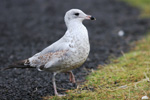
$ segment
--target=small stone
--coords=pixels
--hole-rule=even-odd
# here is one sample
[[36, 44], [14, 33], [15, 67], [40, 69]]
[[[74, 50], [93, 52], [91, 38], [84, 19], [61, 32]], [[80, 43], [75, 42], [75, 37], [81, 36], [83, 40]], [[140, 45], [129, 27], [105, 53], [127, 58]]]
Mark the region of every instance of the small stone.
[[142, 99], [150, 99], [146, 96], [143, 96]]
[[125, 35], [123, 34], [125, 34], [123, 30], [120, 30], [118, 33], [118, 35], [121, 37]]

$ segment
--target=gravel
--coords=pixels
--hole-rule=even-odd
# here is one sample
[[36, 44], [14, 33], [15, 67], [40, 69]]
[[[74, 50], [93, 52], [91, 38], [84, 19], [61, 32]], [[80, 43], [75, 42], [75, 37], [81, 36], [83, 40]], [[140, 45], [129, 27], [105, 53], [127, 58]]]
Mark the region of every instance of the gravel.
[[[91, 51], [89, 57], [84, 65], [77, 69], [73, 70], [78, 83], [83, 82], [92, 69], [96, 70], [97, 66], [109, 63], [109, 59], [115, 57], [121, 56], [121, 51], [126, 52], [130, 50], [131, 46], [128, 45], [134, 41], [138, 40], [145, 35], [147, 31], [150, 26], [150, 19], [141, 19], [138, 17], [140, 13], [138, 9], [131, 7], [123, 2], [115, 0], [58, 0], [56, 3], [56, 0], [0, 0], [0, 68], [3, 68], [15, 61], [22, 60], [29, 57], [38, 52], [57, 40], [65, 34], [66, 28], [63, 18], [65, 12], [72, 8], [77, 8], [83, 10], [85, 13], [93, 15], [98, 20], [94, 21], [84, 21], [84, 23], [87, 28], [89, 32], [90, 41], [91, 47]], [[50, 95], [50, 96], [54, 95], [52, 81], [52, 73], [40, 72], [35, 69], [13, 69], [0, 72], [0, 100], [40, 100], [44, 96]], [[69, 75], [63, 73], [56, 76], [57, 80], [58, 92], [64, 93], [65, 89], [76, 88], [73, 84], [69, 82]], [[123, 35], [118, 35], [120, 31], [123, 32]]]

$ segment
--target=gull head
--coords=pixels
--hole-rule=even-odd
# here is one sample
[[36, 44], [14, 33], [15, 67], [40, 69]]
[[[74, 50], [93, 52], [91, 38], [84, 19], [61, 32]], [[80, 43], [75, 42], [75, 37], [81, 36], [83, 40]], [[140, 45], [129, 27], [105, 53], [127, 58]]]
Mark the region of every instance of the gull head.
[[68, 23], [72, 21], [77, 21], [81, 22], [86, 19], [89, 20], [96, 20], [93, 16], [85, 14], [84, 12], [78, 9], [72, 9], [68, 11], [67, 11], [64, 18], [65, 22]]

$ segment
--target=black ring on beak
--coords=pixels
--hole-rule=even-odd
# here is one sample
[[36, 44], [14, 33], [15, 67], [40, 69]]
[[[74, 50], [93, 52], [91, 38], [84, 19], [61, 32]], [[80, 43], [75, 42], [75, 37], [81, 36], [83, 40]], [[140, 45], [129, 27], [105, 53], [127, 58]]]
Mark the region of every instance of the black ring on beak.
[[95, 19], [92, 15], [90, 18], [90, 20], [96, 20], [96, 17]]

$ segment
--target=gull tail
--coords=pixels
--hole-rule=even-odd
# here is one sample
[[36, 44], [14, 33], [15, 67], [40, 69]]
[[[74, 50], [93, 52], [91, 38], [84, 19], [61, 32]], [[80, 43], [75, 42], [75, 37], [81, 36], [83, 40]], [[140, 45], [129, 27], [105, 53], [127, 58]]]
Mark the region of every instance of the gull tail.
[[30, 63], [28, 59], [24, 60], [22, 60], [14, 63], [5, 68], [1, 69], [1, 71], [14, 68], [19, 68], [23, 69], [28, 68], [36, 68], [31, 66], [30, 67]]

